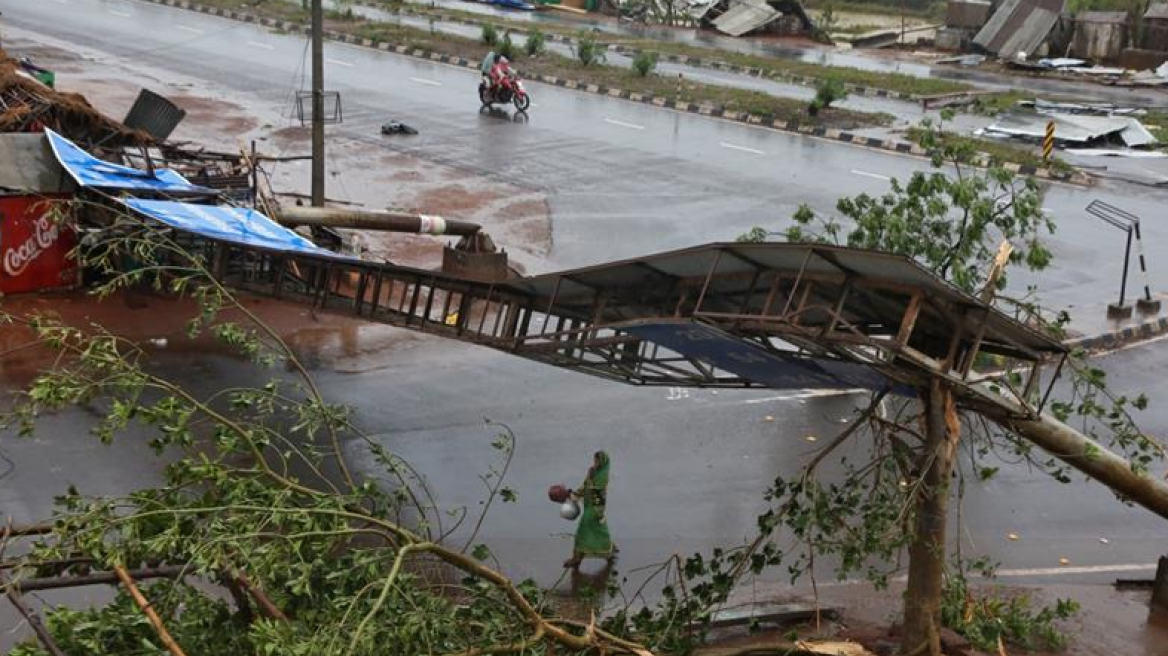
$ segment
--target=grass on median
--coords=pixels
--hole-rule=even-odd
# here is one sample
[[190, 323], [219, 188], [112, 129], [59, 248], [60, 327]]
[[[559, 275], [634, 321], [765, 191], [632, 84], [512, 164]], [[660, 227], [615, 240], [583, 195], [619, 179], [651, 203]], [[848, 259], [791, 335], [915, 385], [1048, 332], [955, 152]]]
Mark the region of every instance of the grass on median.
[[[1039, 168], [1048, 167], [1051, 171], [1059, 173], [1070, 173], [1076, 169], [1056, 156], [1048, 163], [1044, 163], [1036, 148], [1011, 143], [956, 134], [951, 132], [941, 132], [939, 136], [942, 146], [970, 146], [974, 151], [986, 154], [999, 163], [1013, 163], [1032, 166]], [[926, 133], [924, 129], [919, 127], [912, 127], [907, 130], [906, 136], [910, 141], [919, 144]]]

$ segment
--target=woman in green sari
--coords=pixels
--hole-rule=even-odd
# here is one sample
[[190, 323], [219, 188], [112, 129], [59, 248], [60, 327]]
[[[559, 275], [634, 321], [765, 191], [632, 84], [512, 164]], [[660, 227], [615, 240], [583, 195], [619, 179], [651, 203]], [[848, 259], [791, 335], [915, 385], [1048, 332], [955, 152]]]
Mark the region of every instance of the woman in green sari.
[[585, 482], [572, 494], [583, 503], [582, 515], [576, 532], [572, 557], [564, 563], [565, 568], [577, 569], [584, 557], [604, 558], [611, 564], [615, 557], [616, 550], [609, 533], [605, 514], [606, 498], [610, 465], [609, 456], [603, 451], [597, 451], [594, 455], [594, 461], [587, 474]]

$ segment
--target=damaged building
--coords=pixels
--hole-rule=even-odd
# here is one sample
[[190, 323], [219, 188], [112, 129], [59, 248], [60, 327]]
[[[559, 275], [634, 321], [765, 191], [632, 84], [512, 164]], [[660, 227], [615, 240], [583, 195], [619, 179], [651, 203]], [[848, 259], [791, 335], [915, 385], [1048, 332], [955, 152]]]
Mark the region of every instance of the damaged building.
[[973, 38], [973, 43], [985, 53], [1009, 59], [1026, 59], [1045, 55], [1049, 52], [1048, 43], [1053, 34], [1057, 37], [1062, 30], [1060, 22], [1065, 6], [1065, 0], [1004, 0]]
[[801, 4], [795, 0], [712, 0], [691, 5], [691, 13], [701, 26], [735, 37], [760, 34], [783, 35], [799, 35], [811, 33], [815, 27]]

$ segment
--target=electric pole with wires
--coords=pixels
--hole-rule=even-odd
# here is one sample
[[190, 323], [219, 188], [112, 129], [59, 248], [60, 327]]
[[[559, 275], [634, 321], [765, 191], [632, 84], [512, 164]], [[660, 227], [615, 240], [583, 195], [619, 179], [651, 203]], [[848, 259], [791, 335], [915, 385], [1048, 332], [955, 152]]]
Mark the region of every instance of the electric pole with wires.
[[325, 198], [325, 165], [323, 75], [323, 15], [322, 0], [312, 0], [311, 16], [312, 100], [312, 162], [311, 185], [311, 205], [315, 207], [323, 207]]

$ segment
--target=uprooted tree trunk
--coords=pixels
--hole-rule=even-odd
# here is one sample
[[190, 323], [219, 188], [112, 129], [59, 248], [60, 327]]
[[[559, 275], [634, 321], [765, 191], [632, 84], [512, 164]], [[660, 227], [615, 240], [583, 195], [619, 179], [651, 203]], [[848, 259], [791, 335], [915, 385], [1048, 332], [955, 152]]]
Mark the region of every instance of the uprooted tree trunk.
[[941, 604], [943, 584], [949, 485], [953, 470], [960, 430], [953, 394], [949, 387], [934, 379], [924, 397], [925, 446], [918, 467], [921, 478], [915, 513], [916, 531], [909, 552], [910, 560], [907, 587], [905, 594], [902, 651], [906, 654], [940, 655]]

